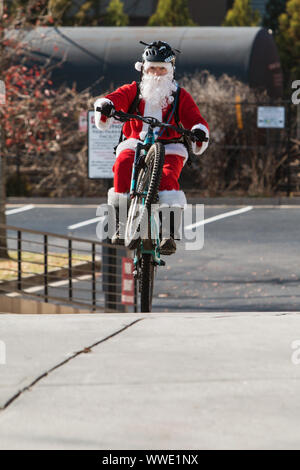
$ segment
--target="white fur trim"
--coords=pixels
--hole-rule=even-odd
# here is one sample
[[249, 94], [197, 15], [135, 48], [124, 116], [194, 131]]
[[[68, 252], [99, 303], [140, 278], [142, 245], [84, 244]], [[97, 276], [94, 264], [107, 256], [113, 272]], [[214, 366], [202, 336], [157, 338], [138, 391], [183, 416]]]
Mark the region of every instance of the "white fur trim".
[[105, 122], [101, 121], [101, 117], [102, 115], [101, 113], [96, 111], [96, 108], [99, 107], [105, 102], [113, 104], [112, 101], [106, 98], [100, 98], [96, 100], [94, 104], [95, 114], [95, 124], [98, 129], [103, 131], [108, 129], [110, 126], [112, 122], [112, 118], [107, 118], [107, 120]]
[[169, 73], [170, 72], [173, 72], [173, 65], [169, 62], [158, 62], [144, 61], [143, 66], [144, 71], [147, 71], [151, 67], [163, 67], [167, 69]]
[[[165, 155], [176, 155], [181, 156], [184, 160], [184, 164], [185, 164], [188, 158], [188, 153], [186, 148], [183, 144], [179, 143], [173, 143], [169, 144], [165, 144]], [[142, 141], [133, 138], [129, 138], [119, 144], [116, 150], [116, 157], [118, 157], [120, 153], [124, 150], [131, 149], [129, 150], [135, 151], [137, 143]], [[142, 133], [140, 133], [140, 136], [142, 136]]]
[[139, 72], [141, 72], [143, 64], [141, 63], [143, 62], [136, 62], [135, 65], [135, 69]]
[[116, 157], [118, 157], [121, 152], [128, 149], [135, 151], [136, 146], [139, 141], [138, 139], [133, 138], [129, 138], [119, 144], [116, 150]]
[[[165, 144], [165, 155], [176, 155], [180, 156], [184, 158], [184, 164], [185, 164], [188, 158], [188, 153], [186, 148], [183, 144], [179, 143], [173, 143], [169, 144]], [[142, 141], [137, 139], [131, 138], [129, 138], [119, 144], [116, 150], [116, 157], [118, 157], [120, 153], [124, 150], [131, 149], [129, 150], [135, 151], [137, 143]], [[140, 135], [141, 136], [142, 132]]]
[[160, 191], [159, 194], [159, 203], [161, 204], [165, 204], [171, 207], [174, 206], [184, 208], [187, 203], [186, 197], [183, 191], [179, 190], [166, 190], [164, 191]]
[[172, 143], [170, 144], [166, 144], [165, 147], [165, 155], [169, 155], [172, 154], [180, 156], [184, 158], [184, 164], [188, 158], [188, 153], [186, 147], [181, 143]]
[[[192, 142], [192, 147], [193, 151], [196, 155], [200, 155], [204, 153], [204, 152], [207, 148], [209, 143], [209, 141], [207, 142], [202, 142], [201, 145], [197, 145], [197, 143], [196, 142]], [[204, 125], [200, 123], [198, 124], [193, 126], [192, 129], [192, 130], [196, 129], [200, 129], [204, 131], [206, 135], [207, 138], [209, 138], [209, 132], [208, 128]]]
[[[150, 116], [157, 119], [157, 120], [162, 121], [162, 110], [160, 107], [152, 105], [151, 101], [146, 101], [145, 99], [145, 103], [144, 116]], [[143, 126], [139, 136], [142, 141], [144, 140], [148, 131], [149, 125], [143, 122]], [[159, 132], [160, 128], [155, 128], [153, 133], [158, 132]]]
[[122, 200], [128, 202], [130, 196], [129, 193], [119, 193], [115, 192], [115, 190], [113, 187], [109, 189], [107, 198], [108, 204], [109, 204], [115, 207], [119, 207], [120, 203]]

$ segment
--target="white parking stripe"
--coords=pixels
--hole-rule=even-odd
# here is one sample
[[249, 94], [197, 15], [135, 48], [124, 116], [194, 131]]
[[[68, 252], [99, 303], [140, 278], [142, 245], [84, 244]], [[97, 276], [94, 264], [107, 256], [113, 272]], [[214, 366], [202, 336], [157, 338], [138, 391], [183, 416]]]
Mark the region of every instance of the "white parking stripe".
[[[247, 206], [247, 207], [232, 211], [222, 214], [197, 222], [194, 224], [185, 227], [185, 229], [190, 230], [191, 230], [198, 227], [199, 226], [207, 224], [221, 219], [229, 217], [247, 212], [253, 209], [253, 206]], [[96, 223], [102, 219], [104, 219], [106, 216], [96, 218], [87, 220], [67, 227], [69, 228], [67, 229], [71, 230], [85, 226], [95, 223]]]
[[254, 206], [248, 206], [243, 208], [236, 210], [228, 212], [206, 219], [200, 221], [185, 227], [186, 230], [191, 230], [200, 226], [225, 218], [241, 214], [252, 210]]
[[19, 213], [30, 210], [32, 210], [35, 206], [31, 204], [32, 205], [28, 205], [20, 207], [15, 209], [7, 210], [5, 212], [6, 215], [11, 215]]
[[71, 230], [85, 226], [99, 222], [100, 220], [105, 218], [105, 216], [101, 216], [103, 217], [99, 217], [92, 219], [87, 220], [73, 225], [68, 226], [68, 229]]

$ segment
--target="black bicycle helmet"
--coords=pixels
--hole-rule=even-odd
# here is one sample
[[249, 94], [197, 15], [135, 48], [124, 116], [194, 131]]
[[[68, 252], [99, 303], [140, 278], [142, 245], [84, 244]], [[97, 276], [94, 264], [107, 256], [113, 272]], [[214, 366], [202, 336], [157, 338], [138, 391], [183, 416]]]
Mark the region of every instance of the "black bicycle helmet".
[[[143, 62], [147, 61], [150, 62], [160, 62], [171, 63], [175, 65], [176, 56], [174, 51], [169, 44], [163, 41], [156, 41], [149, 44], [140, 41], [140, 43], [146, 46], [142, 55]], [[175, 51], [179, 52], [181, 51], [177, 51], [175, 48]]]

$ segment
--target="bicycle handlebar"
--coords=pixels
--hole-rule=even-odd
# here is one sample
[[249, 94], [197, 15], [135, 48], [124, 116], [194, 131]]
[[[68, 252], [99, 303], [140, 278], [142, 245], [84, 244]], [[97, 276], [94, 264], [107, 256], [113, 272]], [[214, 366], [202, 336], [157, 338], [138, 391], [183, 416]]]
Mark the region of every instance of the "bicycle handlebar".
[[[149, 125], [153, 129], [156, 127], [162, 127], [172, 129], [178, 133], [190, 137], [193, 142], [198, 141], [191, 130], [185, 129], [180, 127], [174, 126], [171, 124], [161, 122], [155, 118], [148, 116], [143, 116], [132, 114], [127, 113], [120, 111], [113, 110], [111, 116], [112, 117], [121, 122], [124, 122], [138, 119]], [[95, 111], [101, 112], [101, 108], [97, 107]], [[205, 137], [202, 141], [207, 142], [208, 138]]]

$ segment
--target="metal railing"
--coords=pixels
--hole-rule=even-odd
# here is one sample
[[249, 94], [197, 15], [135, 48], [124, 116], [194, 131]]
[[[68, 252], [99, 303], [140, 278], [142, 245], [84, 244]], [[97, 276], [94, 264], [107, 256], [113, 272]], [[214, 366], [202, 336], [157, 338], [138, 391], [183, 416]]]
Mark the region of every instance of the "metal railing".
[[[43, 301], [81, 307], [89, 311], [121, 312], [128, 311], [121, 301], [122, 271], [122, 257], [131, 257], [130, 252], [123, 247], [114, 247], [108, 242], [103, 242], [44, 232], [0, 224], [0, 230], [7, 235], [0, 235], [0, 293], [13, 297], [22, 296]], [[7, 252], [10, 258], [4, 257]]]

